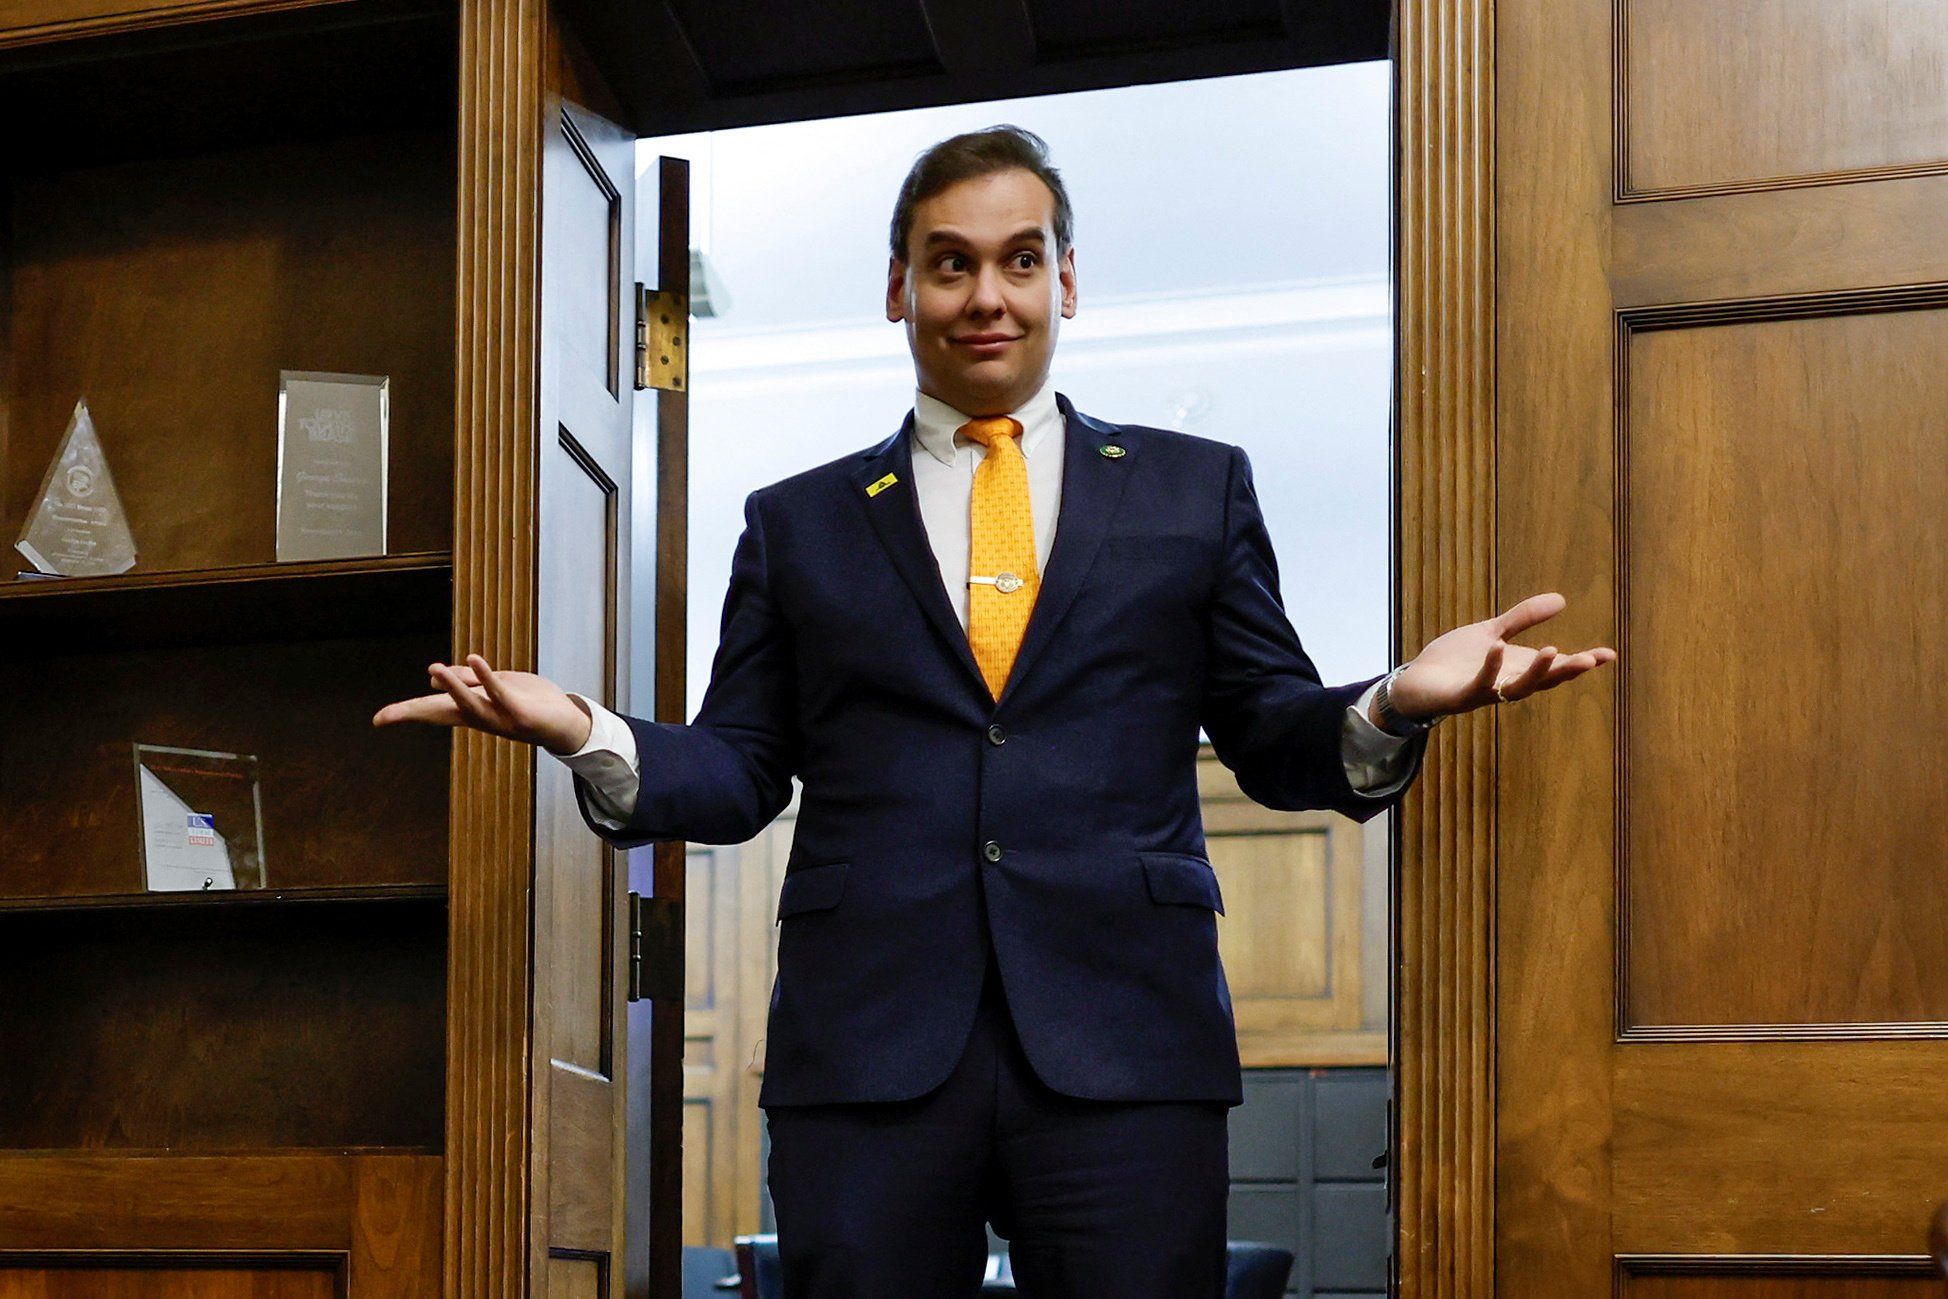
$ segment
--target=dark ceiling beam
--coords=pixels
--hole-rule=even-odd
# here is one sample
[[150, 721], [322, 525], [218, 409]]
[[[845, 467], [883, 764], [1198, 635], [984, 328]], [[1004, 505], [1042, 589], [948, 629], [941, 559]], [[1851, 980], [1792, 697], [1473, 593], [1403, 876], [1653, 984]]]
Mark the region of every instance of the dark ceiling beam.
[[1036, 42], [1025, 0], [917, 0], [940, 63], [950, 76], [972, 78], [1017, 74], [1035, 65]]
[[1326, 64], [1390, 57], [1391, 43], [1390, 19], [1393, 6], [1385, 0], [1280, 0], [1279, 8], [1285, 32], [1295, 48], [1305, 53], [1307, 64]]
[[1390, 0], [1279, 0], [1279, 23], [1265, 22], [1256, 33], [1232, 33], [1135, 49], [1047, 49], [1038, 44], [1023, 0], [919, 0], [943, 71], [928, 64], [769, 80], [760, 85], [738, 80], [736, 68], [707, 73], [667, 0], [566, 0], [591, 53], [604, 67], [627, 114], [626, 125], [641, 135], [659, 135], [1315, 66], [1380, 59], [1390, 55]]
[[633, 125], [641, 135], [671, 134], [926, 107], [1270, 71], [1387, 57], [1385, 44], [1338, 58], [1323, 58], [1297, 48], [1282, 33], [1272, 39], [1109, 56], [1096, 55], [1041, 62], [997, 85], [995, 77], [914, 76], [843, 81], [830, 77], [815, 85], [758, 89], [720, 89], [720, 97], [697, 101], [639, 119]]
[[564, 7], [587, 49], [604, 68], [614, 94], [625, 110], [626, 124], [641, 133], [644, 122], [679, 119], [711, 100], [716, 90], [684, 25], [666, 0], [564, 0]]

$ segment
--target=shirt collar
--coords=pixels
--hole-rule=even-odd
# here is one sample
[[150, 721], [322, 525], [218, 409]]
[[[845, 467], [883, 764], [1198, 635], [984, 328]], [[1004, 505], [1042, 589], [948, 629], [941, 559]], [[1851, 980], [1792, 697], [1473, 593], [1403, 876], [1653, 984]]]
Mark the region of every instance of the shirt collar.
[[[914, 398], [914, 436], [919, 445], [943, 464], [953, 465], [957, 446], [974, 445], [968, 440], [957, 436], [958, 429], [972, 418], [948, 404], [916, 388]], [[1060, 428], [1061, 420], [1051, 376], [1038, 391], [1010, 415], [1024, 426], [1019, 445], [1025, 458], [1031, 458], [1051, 430]]]

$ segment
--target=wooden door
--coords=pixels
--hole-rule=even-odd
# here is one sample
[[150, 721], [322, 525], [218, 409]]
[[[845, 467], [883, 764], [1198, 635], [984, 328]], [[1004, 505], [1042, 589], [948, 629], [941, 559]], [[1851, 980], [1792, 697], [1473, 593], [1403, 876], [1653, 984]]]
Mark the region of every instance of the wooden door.
[[1499, 712], [1495, 1291], [1526, 1297], [1810, 1299], [1938, 1294], [1923, 1258], [1929, 1213], [1948, 1193], [1948, 818], [1941, 756], [1948, 744], [1942, 627], [1947, 624], [1948, 350], [1948, 26], [1937, 0], [1504, 0], [1496, 6], [1498, 609], [1529, 592], [1562, 590], [1570, 610], [1527, 642], [1618, 647], [1615, 670]]
[[[556, 28], [542, 122], [537, 631], [537, 672], [618, 710], [631, 708], [634, 343], [634, 137], [584, 102], [601, 98], [569, 35]], [[589, 831], [580, 816], [568, 768], [544, 757], [535, 766], [532, 968], [530, 1295], [552, 1299], [607, 1299], [625, 1293], [628, 1123], [630, 913], [626, 857]]]

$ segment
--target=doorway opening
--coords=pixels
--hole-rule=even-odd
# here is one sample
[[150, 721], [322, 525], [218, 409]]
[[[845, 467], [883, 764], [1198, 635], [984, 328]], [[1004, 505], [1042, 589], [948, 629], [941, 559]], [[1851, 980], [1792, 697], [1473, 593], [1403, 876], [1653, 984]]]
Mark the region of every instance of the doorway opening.
[[[692, 313], [689, 391], [688, 694], [684, 715], [693, 717], [706, 687], [743, 498], [758, 487], [886, 438], [913, 402], [913, 371], [901, 328], [883, 319], [887, 224], [900, 179], [920, 149], [955, 132], [1011, 121], [1044, 137], [1074, 199], [1079, 311], [1062, 325], [1052, 377], [1084, 413], [1236, 443], [1250, 455], [1291, 621], [1326, 683], [1363, 679], [1389, 667], [1393, 597], [1390, 63], [1383, 60], [646, 138], [638, 144], [639, 173], [667, 155], [691, 162]], [[1391, 1239], [1386, 1193], [1390, 813], [1361, 824], [1331, 812], [1275, 813], [1246, 800], [1204, 744], [1199, 755], [1206, 842], [1228, 904], [1218, 926], [1246, 1070], [1246, 1103], [1231, 1112], [1231, 1238], [1278, 1243], [1295, 1255], [1287, 1294], [1385, 1295]], [[797, 802], [750, 844], [688, 848], [683, 1240], [693, 1276], [707, 1278], [737, 1237], [771, 1231], [757, 1093], [775, 950], [774, 913]], [[1005, 1274], [1005, 1242], [994, 1238], [991, 1271]]]

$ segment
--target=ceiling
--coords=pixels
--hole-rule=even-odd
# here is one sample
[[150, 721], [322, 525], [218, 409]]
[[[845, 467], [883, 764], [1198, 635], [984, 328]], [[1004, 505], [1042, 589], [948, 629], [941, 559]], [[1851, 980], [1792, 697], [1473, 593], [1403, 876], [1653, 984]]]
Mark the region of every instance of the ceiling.
[[630, 126], [638, 135], [655, 135], [1387, 58], [1392, 5], [1386, 0], [893, 0], [569, 0], [563, 1], [583, 42], [608, 77]]

